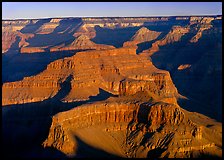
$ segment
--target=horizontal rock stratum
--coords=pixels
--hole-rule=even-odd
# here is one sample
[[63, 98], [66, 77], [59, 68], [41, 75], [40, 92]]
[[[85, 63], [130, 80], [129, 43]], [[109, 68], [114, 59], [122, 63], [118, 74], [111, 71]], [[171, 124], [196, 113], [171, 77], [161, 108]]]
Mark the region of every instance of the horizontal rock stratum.
[[[108, 100], [104, 102], [98, 102], [90, 104], [86, 104], [65, 112], [59, 113], [53, 117], [51, 126], [48, 137], [43, 144], [46, 147], [52, 147], [61, 151], [70, 157], [79, 156], [79, 143], [80, 139], [92, 147], [97, 148], [116, 156], [125, 157], [148, 158], [157, 157], [177, 158], [190, 157], [196, 157], [201, 154], [212, 154], [217, 156], [221, 156], [220, 139], [220, 127], [214, 130], [206, 127], [206, 125], [196, 122], [193, 114], [182, 109], [176, 104], [161, 102], [162, 101], [143, 103], [134, 103], [125, 101], [125, 98], [116, 98]], [[207, 123], [211, 123], [211, 121], [202, 116], [199, 120]], [[211, 139], [209, 135], [212, 132], [215, 136]], [[101, 136], [96, 139], [95, 136]]]
[[222, 49], [222, 16], [173, 16], [169, 17], [128, 17], [54, 18], [23, 20], [2, 20], [2, 27], [2, 77], [3, 147], [3, 152], [10, 158], [27, 157], [53, 158], [84, 157], [108, 158], [115, 157], [142, 158], [193, 158], [222, 157], [222, 123], [214, 121], [221, 116], [221, 75], [222, 67], [221, 63]]
[[3, 105], [28, 103], [42, 101], [49, 98], [53, 98], [58, 93], [61, 88], [61, 84], [65, 82], [68, 77], [72, 76], [71, 80], [69, 81], [71, 88], [68, 94], [62, 100], [68, 102], [75, 101], [88, 100], [90, 96], [94, 96], [99, 94], [99, 88], [100, 88], [114, 95], [129, 95], [134, 94], [139, 91], [147, 91], [159, 98], [176, 97], [178, 93], [170, 77], [169, 72], [157, 69], [145, 56], [136, 55], [136, 48], [120, 48], [116, 49], [97, 51], [91, 51], [79, 52], [75, 55], [69, 58], [60, 59], [49, 64], [46, 70], [36, 76], [26, 77], [23, 80], [15, 82], [4, 83], [2, 88], [3, 92], [2, 99]]

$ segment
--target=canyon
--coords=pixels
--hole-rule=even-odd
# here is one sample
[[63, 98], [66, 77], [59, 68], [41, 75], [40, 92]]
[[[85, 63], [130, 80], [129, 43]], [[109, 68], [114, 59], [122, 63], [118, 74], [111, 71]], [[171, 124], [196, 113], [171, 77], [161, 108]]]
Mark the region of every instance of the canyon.
[[9, 157], [18, 157], [27, 158], [38, 157], [42, 158], [95, 157], [161, 158], [177, 158], [222, 157], [221, 86], [221, 79], [222, 65], [221, 61], [222, 39], [222, 16], [174, 16], [172, 17], [116, 17], [54, 18], [22, 20], [2, 20], [2, 99], [3, 137], [4, 153]]

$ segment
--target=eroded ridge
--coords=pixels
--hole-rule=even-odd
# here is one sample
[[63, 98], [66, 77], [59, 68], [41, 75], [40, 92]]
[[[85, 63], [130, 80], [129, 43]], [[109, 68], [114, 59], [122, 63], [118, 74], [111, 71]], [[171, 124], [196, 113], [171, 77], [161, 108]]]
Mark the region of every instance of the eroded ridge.
[[94, 96], [98, 94], [100, 88], [114, 95], [133, 94], [139, 91], [148, 90], [150, 93], [155, 94], [159, 97], [168, 98], [178, 94], [177, 90], [172, 82], [169, 72], [158, 69], [152, 65], [152, 62], [145, 57], [136, 55], [136, 48], [117, 48], [119, 49], [114, 49], [98, 51], [91, 51], [79, 52], [75, 55], [71, 57], [57, 60], [49, 64], [46, 70], [35, 76], [27, 77], [20, 81], [5, 83], [3, 85], [3, 95], [2, 97], [3, 105], [27, 103], [32, 102], [42, 101], [46, 99], [54, 97], [58, 93], [61, 88], [61, 84], [65, 82], [68, 77], [72, 77], [68, 83], [70, 84], [71, 88], [68, 94], [62, 100], [68, 102], [75, 101], [88, 100], [90, 96]]
[[[188, 116], [188, 114], [193, 114], [182, 109], [176, 104], [161, 102], [162, 101], [156, 102], [138, 103], [122, 102], [106, 101], [104, 102], [98, 102], [91, 104], [86, 104], [65, 112], [59, 113], [53, 117], [51, 126], [48, 137], [43, 144], [46, 147], [53, 147], [61, 151], [69, 156], [75, 156], [79, 145], [74, 137], [79, 136], [80, 133], [92, 132], [93, 136], [95, 132], [93, 128], [99, 128], [102, 135], [110, 137], [117, 137], [117, 141], [116, 139], [108, 143], [120, 144], [120, 149], [122, 150], [122, 154], [111, 150], [106, 147], [101, 149], [107, 152], [113, 152], [113, 154], [125, 157], [170, 157], [168, 158], [177, 157], [196, 157], [204, 152], [208, 152], [214, 150], [216, 154], [220, 154], [221, 148], [217, 147], [217, 144], [206, 137], [209, 132], [205, 127], [192, 121]], [[101, 147], [96, 143], [102, 143], [98, 141], [91, 142], [91, 134], [88, 134], [88, 138], [84, 141], [94, 146]], [[123, 141], [121, 143], [118, 139]]]

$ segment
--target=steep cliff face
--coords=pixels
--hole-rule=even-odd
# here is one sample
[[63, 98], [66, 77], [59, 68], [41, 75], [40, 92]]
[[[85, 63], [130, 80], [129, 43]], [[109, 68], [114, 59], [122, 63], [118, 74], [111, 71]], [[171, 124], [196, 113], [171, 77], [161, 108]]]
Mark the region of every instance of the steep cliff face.
[[[135, 52], [135, 48], [122, 48], [110, 50], [100, 51], [79, 52], [73, 58], [75, 63], [74, 74], [75, 74], [74, 78], [71, 82], [71, 91], [65, 99], [67, 101], [83, 100], [87, 99], [91, 95], [98, 95], [98, 88], [102, 88], [104, 90], [108, 92], [116, 95], [125, 93], [128, 94], [133, 94], [138, 91], [149, 90], [149, 92], [155, 92], [152, 90], [157, 90], [153, 87], [161, 87], [161, 92], [165, 92], [160, 96], [168, 96], [164, 94], [170, 87], [174, 90], [172, 94], [176, 94], [177, 92], [171, 80], [168, 72], [156, 69], [151, 63], [151, 62], [144, 57], [138, 56]], [[88, 92], [86, 93], [87, 90], [83, 90], [88, 86]], [[157, 73], [161, 75], [160, 77], [154, 73]], [[89, 58], [85, 59], [87, 55]], [[88, 73], [95, 73], [93, 75]]]
[[14, 104], [18, 104], [34, 102], [42, 101], [46, 99], [48, 99], [56, 95], [57, 93], [60, 89], [60, 84], [64, 82], [68, 76], [72, 73], [72, 67], [67, 66], [67, 62], [66, 59], [61, 61], [60, 62], [61, 68], [59, 69], [54, 69], [51, 64], [48, 65], [48, 69], [39, 74], [35, 76], [27, 77], [20, 81], [4, 83], [3, 86], [2, 104], [5, 105]]
[[[150, 158], [155, 157], [166, 158], [196, 157], [201, 154], [206, 153], [212, 153], [219, 156], [221, 153], [220, 142], [218, 142], [218, 138], [208, 139], [207, 134], [211, 133], [212, 130], [194, 122], [187, 116], [192, 113], [185, 111], [175, 104], [162, 102], [150, 103], [138, 103], [112, 102], [118, 100], [114, 99], [96, 103], [83, 105], [68, 111], [57, 114], [53, 117], [51, 126], [48, 137], [43, 144], [44, 147], [51, 147], [56, 148], [70, 157], [79, 156], [79, 150], [81, 143], [77, 140], [80, 139], [92, 147], [96, 147], [104, 151], [114, 155], [123, 157]], [[100, 140], [94, 139], [94, 137], [99, 135], [101, 136]], [[218, 130], [213, 134], [221, 136]], [[117, 149], [109, 146], [116, 145]], [[102, 139], [105, 139], [106, 143], [102, 143]], [[95, 130], [96, 127], [98, 131]]]
[[[99, 87], [106, 91], [113, 94], [120, 95], [126, 94], [129, 95], [134, 94], [139, 91], [144, 91], [146, 90], [151, 93], [158, 95], [159, 98], [163, 98], [178, 95], [177, 90], [173, 84], [169, 74], [167, 71], [159, 70], [153, 66], [151, 62], [145, 57], [136, 55], [135, 48], [120, 48], [118, 49], [80, 52], [70, 58], [61, 59], [51, 63], [48, 65], [46, 70], [36, 76], [24, 78], [22, 81], [3, 84], [3, 105], [41, 101], [55, 95], [60, 88], [59, 84], [64, 82], [69, 75], [73, 75], [71, 82], [71, 89], [67, 96], [64, 99], [64, 101], [73, 101], [86, 100], [91, 96], [97, 95], [99, 92]], [[18, 88], [22, 88], [19, 91]], [[41, 94], [43, 90], [44, 94]]]

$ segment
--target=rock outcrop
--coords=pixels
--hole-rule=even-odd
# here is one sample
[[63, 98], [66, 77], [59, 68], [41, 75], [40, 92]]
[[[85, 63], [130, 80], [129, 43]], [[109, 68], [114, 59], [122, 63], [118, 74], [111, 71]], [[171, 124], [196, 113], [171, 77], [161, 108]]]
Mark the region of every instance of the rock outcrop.
[[[129, 95], [134, 94], [139, 91], [143, 91], [147, 90], [150, 94], [157, 94], [159, 98], [164, 98], [178, 95], [177, 90], [173, 84], [168, 72], [155, 68], [149, 60], [145, 57], [136, 55], [135, 48], [120, 48], [116, 49], [97, 51], [92, 51], [80, 52], [70, 58], [61, 59], [51, 63], [47, 67], [45, 71], [36, 76], [24, 78], [24, 80], [18, 82], [6, 83], [3, 84], [3, 105], [39, 101], [46, 99], [55, 95], [60, 88], [59, 84], [64, 82], [69, 75], [73, 76], [71, 82], [71, 89], [67, 96], [64, 99], [64, 101], [73, 101], [86, 100], [91, 96], [97, 95], [99, 92], [99, 88], [116, 95]], [[32, 93], [30, 92], [30, 88], [32, 88]], [[41, 94], [43, 90], [44, 94]]]
[[181, 65], [176, 69], [180, 70], [184, 70], [191, 67], [191, 65], [189, 64], [185, 64]]
[[210, 17], [205, 17], [201, 19], [199, 23], [197, 23], [198, 28], [200, 25], [200, 27], [195, 36], [191, 38], [190, 42], [193, 43], [199, 42], [198, 41], [202, 36], [203, 31], [206, 30], [210, 29], [212, 27], [211, 22], [216, 18]]
[[[215, 151], [212, 154], [220, 156], [221, 148], [216, 146], [220, 144], [215, 139], [213, 140], [207, 138], [207, 134], [211, 133], [211, 129], [209, 130], [203, 126], [192, 121], [188, 116], [191, 113], [182, 109], [176, 104], [160, 102], [152, 103], [126, 103], [115, 99], [102, 102], [93, 103], [80, 106], [68, 111], [57, 114], [52, 119], [52, 124], [49, 133], [48, 138], [44, 141], [43, 146], [56, 148], [65, 154], [72, 157], [77, 155], [78, 146], [80, 145], [75, 137], [83, 138], [80, 134], [85, 134], [86, 138], [84, 142], [94, 147], [100, 148], [107, 152], [123, 157], [133, 157], [140, 158], [153, 157], [168, 158], [197, 157], [192, 154], [202, 154], [207, 152], [206, 149]], [[103, 144], [99, 141], [90, 140], [97, 133], [102, 136], [101, 139], [107, 138], [107, 143]], [[115, 143], [120, 144], [121, 153], [108, 147], [115, 144]], [[110, 136], [117, 137], [110, 142]], [[216, 130], [214, 134], [221, 136]], [[97, 128], [99, 132], [97, 132], [92, 128]], [[122, 133], [126, 133], [125, 137]], [[110, 135], [107, 137], [103, 137], [106, 135]], [[120, 139], [123, 142], [119, 142]]]
[[157, 38], [161, 33], [161, 32], [152, 31], [146, 28], [147, 27], [143, 27], [139, 29], [136, 33], [131, 39], [133, 41], [137, 41], [139, 43], [150, 41], [151, 41]]
[[[45, 52], [45, 47], [22, 47], [20, 50], [21, 53], [34, 53], [41, 52]], [[28, 44], [26, 43], [25, 43], [26, 45]]]
[[97, 50], [112, 49], [116, 47], [114, 47], [109, 45], [97, 44], [91, 41], [89, 37], [85, 35], [81, 35], [75, 39], [72, 43], [66, 46], [62, 45], [64, 44], [50, 48], [50, 51], [56, 51], [73, 50], [82, 50], [93, 49]]

